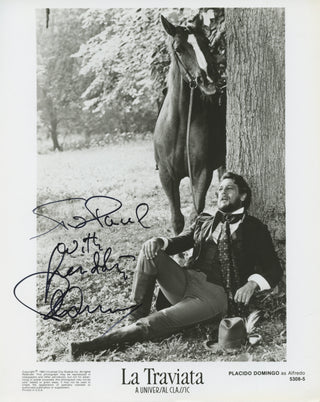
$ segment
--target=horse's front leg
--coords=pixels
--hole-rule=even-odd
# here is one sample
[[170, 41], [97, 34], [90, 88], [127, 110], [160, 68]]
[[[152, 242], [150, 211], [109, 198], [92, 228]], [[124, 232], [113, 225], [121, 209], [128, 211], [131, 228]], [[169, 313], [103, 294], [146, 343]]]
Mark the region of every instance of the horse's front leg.
[[[169, 203], [171, 214], [171, 222], [175, 235], [181, 233], [184, 227], [184, 217], [181, 212], [179, 187], [180, 181], [171, 177], [167, 170], [160, 165], [159, 170], [160, 181], [169, 201]], [[159, 288], [159, 290], [156, 303], [156, 307], [158, 311], [164, 308], [170, 307], [171, 305]], [[175, 259], [177, 263], [183, 265], [184, 261], [183, 253], [180, 254], [175, 256], [174, 260]]]
[[195, 205], [194, 206], [194, 211], [191, 215], [191, 221], [193, 221], [197, 215], [203, 211], [205, 204], [206, 194], [210, 185], [212, 178], [213, 171], [209, 169], [204, 168], [194, 173], [193, 178], [193, 191], [194, 195], [193, 197]]
[[160, 179], [164, 190], [168, 198], [171, 214], [171, 221], [174, 232], [176, 235], [182, 232], [184, 225], [184, 217], [182, 213], [181, 214], [180, 197], [179, 188], [180, 180], [172, 178], [166, 170], [160, 166], [159, 171]]
[[226, 174], [226, 167], [225, 162], [224, 164], [220, 166], [217, 170], [218, 180], [220, 182], [222, 177], [225, 172]]

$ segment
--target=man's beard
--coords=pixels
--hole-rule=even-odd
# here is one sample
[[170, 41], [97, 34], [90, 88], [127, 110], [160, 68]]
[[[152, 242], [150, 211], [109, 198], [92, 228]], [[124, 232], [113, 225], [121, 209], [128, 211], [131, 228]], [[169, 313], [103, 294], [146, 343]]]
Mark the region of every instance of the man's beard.
[[229, 213], [237, 210], [242, 207], [242, 203], [240, 199], [231, 204], [223, 205], [219, 210], [225, 213]]

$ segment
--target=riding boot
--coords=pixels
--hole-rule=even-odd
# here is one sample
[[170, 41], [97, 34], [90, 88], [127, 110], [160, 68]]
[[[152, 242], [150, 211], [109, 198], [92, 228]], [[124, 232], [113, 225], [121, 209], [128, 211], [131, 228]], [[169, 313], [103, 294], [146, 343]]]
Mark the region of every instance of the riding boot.
[[96, 338], [90, 341], [79, 342], [75, 342], [71, 343], [70, 347], [71, 351], [71, 357], [76, 358], [83, 354], [87, 352], [96, 352], [108, 349], [116, 345], [122, 345], [126, 343], [130, 344], [134, 343], [138, 341], [143, 341], [148, 339], [148, 327], [143, 322], [138, 322], [112, 331], [106, 335]]
[[155, 275], [151, 275], [140, 271], [136, 271], [134, 276], [132, 293], [131, 297], [136, 304], [140, 306], [132, 312], [129, 317], [133, 321], [135, 321], [148, 315], [149, 315], [155, 286], [156, 279]]

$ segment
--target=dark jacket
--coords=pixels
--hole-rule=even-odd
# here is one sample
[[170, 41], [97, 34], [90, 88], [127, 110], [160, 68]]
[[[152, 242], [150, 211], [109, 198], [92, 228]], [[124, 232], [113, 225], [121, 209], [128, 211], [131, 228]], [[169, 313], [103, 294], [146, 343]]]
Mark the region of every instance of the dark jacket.
[[[271, 237], [267, 227], [258, 219], [246, 214], [238, 228], [232, 236], [232, 245], [233, 253], [236, 257], [240, 278], [241, 285], [247, 282], [249, 276], [256, 273], [264, 277], [272, 288], [280, 281], [282, 274], [282, 270], [279, 261], [275, 252]], [[219, 273], [219, 267], [215, 266], [216, 262], [216, 256], [215, 251], [217, 248], [210, 239], [212, 232], [218, 224], [216, 217], [202, 212], [198, 217], [195, 222], [189, 229], [178, 236], [170, 239], [166, 252], [170, 255], [176, 254], [187, 250], [193, 248], [193, 253], [188, 263], [188, 268], [202, 271], [207, 274], [207, 280], [214, 283], [220, 284]], [[211, 266], [211, 271], [208, 270], [208, 260]], [[209, 247], [211, 241], [212, 245]]]

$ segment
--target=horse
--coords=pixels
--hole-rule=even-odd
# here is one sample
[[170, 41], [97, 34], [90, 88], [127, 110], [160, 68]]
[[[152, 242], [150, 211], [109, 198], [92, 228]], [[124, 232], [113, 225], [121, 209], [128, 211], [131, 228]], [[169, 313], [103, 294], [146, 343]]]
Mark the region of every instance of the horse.
[[225, 122], [225, 101], [221, 102], [219, 83], [219, 76], [210, 50], [209, 43], [202, 28], [202, 20], [198, 17], [192, 26], [174, 25], [161, 15], [162, 25], [169, 38], [169, 49], [171, 61], [167, 78], [167, 92], [157, 119], [154, 132], [154, 150], [156, 163], [159, 170], [160, 181], [169, 201], [171, 216], [171, 221], [175, 234], [179, 234], [184, 228], [184, 217], [181, 211], [179, 187], [182, 179], [189, 176], [193, 198], [194, 210], [192, 214], [193, 218], [204, 210], [206, 194], [212, 179], [213, 171], [224, 165], [226, 149]]

